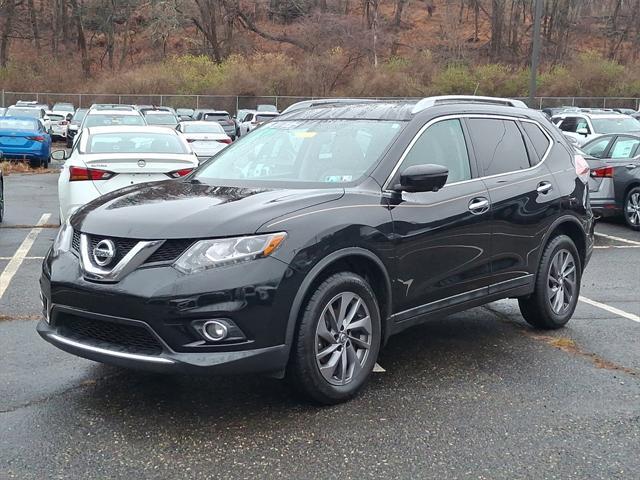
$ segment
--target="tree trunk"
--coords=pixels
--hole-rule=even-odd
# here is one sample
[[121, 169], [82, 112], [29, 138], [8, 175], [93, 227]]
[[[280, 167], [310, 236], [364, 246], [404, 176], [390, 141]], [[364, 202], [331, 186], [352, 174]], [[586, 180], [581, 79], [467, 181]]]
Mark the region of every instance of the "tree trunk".
[[87, 49], [86, 42], [80, 9], [80, 7], [77, 0], [69, 0], [75, 25], [77, 32], [77, 38], [78, 48], [81, 54], [81, 63], [83, 72], [86, 77], [91, 77], [90, 66]]
[[399, 27], [400, 27], [402, 19], [402, 14], [407, 1], [408, 0], [396, 0], [395, 10], [394, 23], [393, 21], [394, 26]]
[[505, 0], [492, 0], [491, 31], [491, 38], [490, 49], [492, 57], [497, 60], [502, 52], [503, 40], [504, 16], [504, 12]]
[[10, 36], [15, 12], [16, 0], [8, 0], [5, 9], [5, 19], [0, 37], [0, 67], [5, 68], [7, 65], [9, 58], [8, 50], [10, 45]]
[[37, 12], [34, 4], [34, 0], [28, 0], [28, 8], [30, 16], [30, 20], [34, 39], [34, 44], [37, 50], [40, 51], [40, 38], [37, 17]]

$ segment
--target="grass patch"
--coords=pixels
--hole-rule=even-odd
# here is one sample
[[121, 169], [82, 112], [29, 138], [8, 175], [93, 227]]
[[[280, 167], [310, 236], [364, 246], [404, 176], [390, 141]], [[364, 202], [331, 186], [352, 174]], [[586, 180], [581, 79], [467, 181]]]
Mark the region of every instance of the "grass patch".
[[50, 173], [52, 170], [41, 167], [32, 168], [28, 161], [5, 161], [0, 161], [0, 169], [4, 175], [8, 175], [16, 173], [23, 174], [37, 174]]

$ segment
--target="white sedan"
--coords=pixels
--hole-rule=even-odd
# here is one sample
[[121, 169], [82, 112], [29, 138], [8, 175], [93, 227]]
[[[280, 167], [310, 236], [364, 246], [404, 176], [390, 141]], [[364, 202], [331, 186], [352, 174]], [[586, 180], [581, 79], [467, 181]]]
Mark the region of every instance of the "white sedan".
[[61, 221], [63, 224], [76, 209], [98, 197], [120, 188], [126, 187], [134, 184], [179, 178], [188, 174], [198, 165], [198, 160], [187, 141], [174, 130], [163, 127], [137, 126], [86, 127], [79, 134], [70, 153], [60, 150], [53, 152], [52, 158], [65, 161], [59, 177], [58, 188]]
[[228, 145], [232, 143], [232, 139], [226, 134], [222, 126], [218, 122], [204, 121], [183, 121], [176, 128], [190, 144], [193, 150], [199, 159], [203, 160], [213, 156]]

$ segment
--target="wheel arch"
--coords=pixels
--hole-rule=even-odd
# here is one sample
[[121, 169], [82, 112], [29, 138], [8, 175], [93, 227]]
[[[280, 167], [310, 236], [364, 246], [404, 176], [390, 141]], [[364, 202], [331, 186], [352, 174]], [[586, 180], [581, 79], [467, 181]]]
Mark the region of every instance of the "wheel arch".
[[579, 220], [572, 216], [564, 216], [557, 219], [551, 226], [542, 243], [543, 248], [540, 251], [541, 253], [551, 240], [557, 236], [563, 234], [572, 239], [578, 251], [581, 271], [584, 267], [587, 260], [587, 234]]
[[285, 342], [287, 346], [291, 347], [301, 309], [318, 284], [330, 275], [342, 271], [347, 271], [355, 273], [365, 278], [373, 289], [380, 309], [382, 334], [382, 344], [386, 339], [389, 331], [387, 322], [391, 314], [392, 304], [391, 282], [386, 267], [380, 258], [369, 250], [357, 247], [349, 247], [333, 252], [318, 262], [307, 274], [302, 282], [294, 299], [289, 314]]

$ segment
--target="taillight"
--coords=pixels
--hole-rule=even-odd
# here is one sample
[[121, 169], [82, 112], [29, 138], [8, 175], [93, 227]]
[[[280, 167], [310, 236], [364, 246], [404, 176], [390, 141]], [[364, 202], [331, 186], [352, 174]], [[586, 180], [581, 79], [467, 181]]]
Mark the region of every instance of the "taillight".
[[187, 175], [193, 171], [193, 168], [185, 168], [187, 169], [182, 169], [174, 171], [168, 173], [166, 174], [172, 178], [179, 178]]
[[58, 123], [60, 124], [59, 125], [65, 126], [63, 125], [68, 125], [69, 122], [67, 121], [62, 121]]
[[590, 172], [591, 177], [598, 178], [613, 178], [614, 174], [614, 168], [611, 166], [604, 166], [606, 167], [602, 167], [595, 169], [591, 170], [591, 174]]
[[87, 168], [71, 166], [70, 169], [70, 176], [69, 181], [75, 181], [98, 180], [106, 180], [111, 178], [116, 175], [114, 172], [98, 169]]
[[43, 136], [30, 136], [26, 137], [30, 140], [31, 140], [39, 142], [43, 142], [45, 141], [45, 137]]
[[218, 142], [227, 144], [231, 144], [232, 142], [231, 138], [226, 138], [228, 139], [223, 139], [217, 140]]
[[589, 182], [588, 181], [590, 169], [588, 164], [582, 155], [576, 154], [574, 157], [574, 161], [575, 171], [578, 177], [585, 183]]

